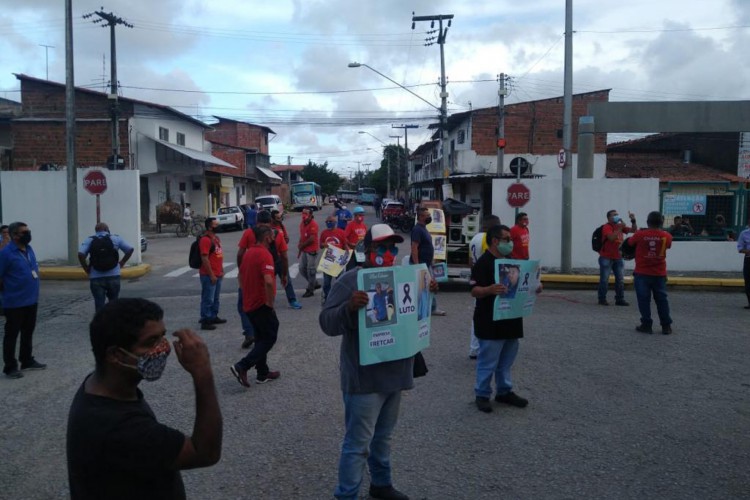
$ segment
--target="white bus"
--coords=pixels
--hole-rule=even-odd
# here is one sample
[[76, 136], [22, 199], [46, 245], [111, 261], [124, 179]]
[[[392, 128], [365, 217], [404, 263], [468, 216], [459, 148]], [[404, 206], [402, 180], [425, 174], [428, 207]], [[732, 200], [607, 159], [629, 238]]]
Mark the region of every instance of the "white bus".
[[301, 210], [304, 208], [311, 208], [314, 210], [321, 210], [323, 202], [320, 184], [312, 182], [299, 182], [291, 185], [291, 194], [293, 209], [296, 210]]

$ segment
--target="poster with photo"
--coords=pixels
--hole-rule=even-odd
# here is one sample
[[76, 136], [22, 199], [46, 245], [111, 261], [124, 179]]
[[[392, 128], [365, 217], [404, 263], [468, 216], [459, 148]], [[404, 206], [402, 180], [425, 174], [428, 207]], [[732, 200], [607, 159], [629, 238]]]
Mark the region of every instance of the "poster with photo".
[[366, 292], [369, 297], [368, 305], [360, 310], [358, 319], [359, 333], [360, 365], [367, 365], [410, 357], [429, 346], [432, 296], [428, 289], [431, 279], [431, 273], [424, 264], [384, 268], [371, 268], [358, 271], [358, 289]]
[[436, 208], [429, 208], [430, 212], [430, 217], [432, 218], [432, 222], [426, 226], [427, 231], [432, 234], [436, 234], [440, 233], [445, 234], [446, 230], [445, 216], [443, 210]]
[[352, 250], [344, 250], [329, 244], [323, 253], [316, 271], [335, 277], [339, 276], [346, 266], [352, 254]]
[[431, 235], [434, 251], [434, 260], [446, 260], [447, 246], [447, 236], [440, 234], [433, 234]]
[[449, 280], [448, 275], [448, 268], [447, 263], [443, 262], [441, 263], [437, 263], [432, 266], [432, 272], [433, 278], [437, 283], [446, 282]]
[[541, 274], [540, 260], [526, 260], [496, 259], [495, 264], [495, 283], [504, 285], [509, 289], [503, 294], [497, 295], [494, 303], [493, 320], [509, 319], [527, 316], [531, 314], [536, 300], [536, 291], [540, 284]]

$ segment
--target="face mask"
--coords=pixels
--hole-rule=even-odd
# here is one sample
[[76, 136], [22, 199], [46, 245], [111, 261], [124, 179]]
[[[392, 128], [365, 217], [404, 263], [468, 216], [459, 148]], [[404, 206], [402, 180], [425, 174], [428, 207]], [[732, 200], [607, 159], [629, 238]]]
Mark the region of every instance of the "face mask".
[[378, 245], [376, 248], [376, 255], [381, 256], [385, 255], [386, 253], [390, 251], [390, 252], [394, 257], [398, 255], [398, 247], [394, 245], [390, 246], [382, 245]]
[[425, 225], [428, 225], [432, 223], [432, 218], [433, 217], [429, 216], [425, 219]]
[[333, 229], [335, 225], [335, 222], [329, 221], [326, 222], [326, 227], [329, 229]]
[[369, 257], [370, 263], [372, 267], [392, 267], [395, 260], [395, 254], [390, 251], [391, 250], [386, 250], [382, 255], [377, 252], [371, 252]]
[[171, 351], [170, 343], [164, 338], [155, 348], [143, 355], [137, 356], [121, 348], [120, 351], [138, 360], [135, 366], [129, 365], [122, 363], [121, 364], [137, 370], [137, 371], [142, 378], [148, 381], [154, 381], [160, 378], [166, 366], [167, 359]]
[[30, 243], [31, 239], [31, 235], [30, 231], [21, 234], [19, 241], [21, 244], [26, 245]]
[[613, 217], [613, 221], [614, 223], [618, 223], [622, 221], [621, 217], [618, 215]]
[[355, 219], [358, 222], [362, 222], [363, 218], [363, 216], [361, 215], [357, 215], [356, 214]]
[[500, 242], [498, 245], [498, 252], [502, 255], [508, 255], [512, 252], [513, 248], [513, 242]]

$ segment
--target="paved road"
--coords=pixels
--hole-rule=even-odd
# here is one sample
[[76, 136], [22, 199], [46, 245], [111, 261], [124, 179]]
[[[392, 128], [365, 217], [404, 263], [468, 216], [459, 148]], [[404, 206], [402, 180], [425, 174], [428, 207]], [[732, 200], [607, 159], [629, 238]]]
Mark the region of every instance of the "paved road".
[[[431, 371], [403, 399], [400, 421], [393, 442], [394, 484], [417, 499], [578, 498], [750, 498], [750, 341], [750, 317], [740, 294], [674, 291], [670, 296], [675, 319], [674, 336], [636, 334], [637, 315], [635, 307], [597, 307], [595, 291], [549, 290], [540, 297], [534, 315], [526, 320], [526, 332], [514, 373], [517, 391], [532, 401], [527, 409], [499, 408], [487, 416], [473, 406], [474, 363], [467, 358], [468, 328], [473, 302], [464, 288], [441, 292], [437, 300], [449, 316], [434, 319], [432, 346], [424, 352]], [[338, 340], [324, 336], [317, 325], [318, 299], [305, 299], [302, 311], [290, 310], [279, 298], [280, 336], [268, 362], [283, 373], [278, 381], [244, 390], [229, 373], [228, 365], [242, 357], [239, 317], [228, 307], [237, 301], [233, 288], [225, 285], [223, 314], [230, 322], [203, 335], [210, 347], [225, 425], [223, 458], [215, 467], [183, 473], [190, 498], [329, 499], [335, 483], [343, 416], [338, 380]], [[50, 366], [47, 371], [30, 373], [20, 381], [0, 380], [4, 417], [0, 423], [0, 493], [0, 497], [31, 499], [67, 498], [64, 425], [74, 391], [93, 366], [86, 327], [94, 308], [85, 282], [43, 282], [42, 306], [48, 313], [39, 318], [34, 353]], [[150, 275], [123, 285], [124, 294], [146, 296], [165, 307], [168, 329], [196, 325], [199, 285], [188, 273], [170, 279], [164, 275], [180, 267], [185, 239], [152, 240], [148, 257], [155, 268]], [[172, 355], [161, 381], [140, 384], [160, 420], [190, 433], [194, 414], [191, 381]], [[239, 233], [227, 233], [224, 241], [239, 237]]]

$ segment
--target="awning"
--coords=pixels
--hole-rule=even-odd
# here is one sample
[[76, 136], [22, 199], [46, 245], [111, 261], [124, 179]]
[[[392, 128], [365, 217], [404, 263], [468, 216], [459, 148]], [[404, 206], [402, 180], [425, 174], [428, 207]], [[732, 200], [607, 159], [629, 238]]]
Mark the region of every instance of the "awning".
[[275, 173], [271, 170], [267, 168], [261, 167], [256, 167], [258, 170], [271, 180], [275, 180], [282, 181], [282, 178]]
[[237, 167], [205, 152], [196, 150], [157, 139], [153, 138], [149, 138], [155, 142], [173, 150], [183, 155], [195, 160], [216, 165], [234, 169], [237, 169]]

